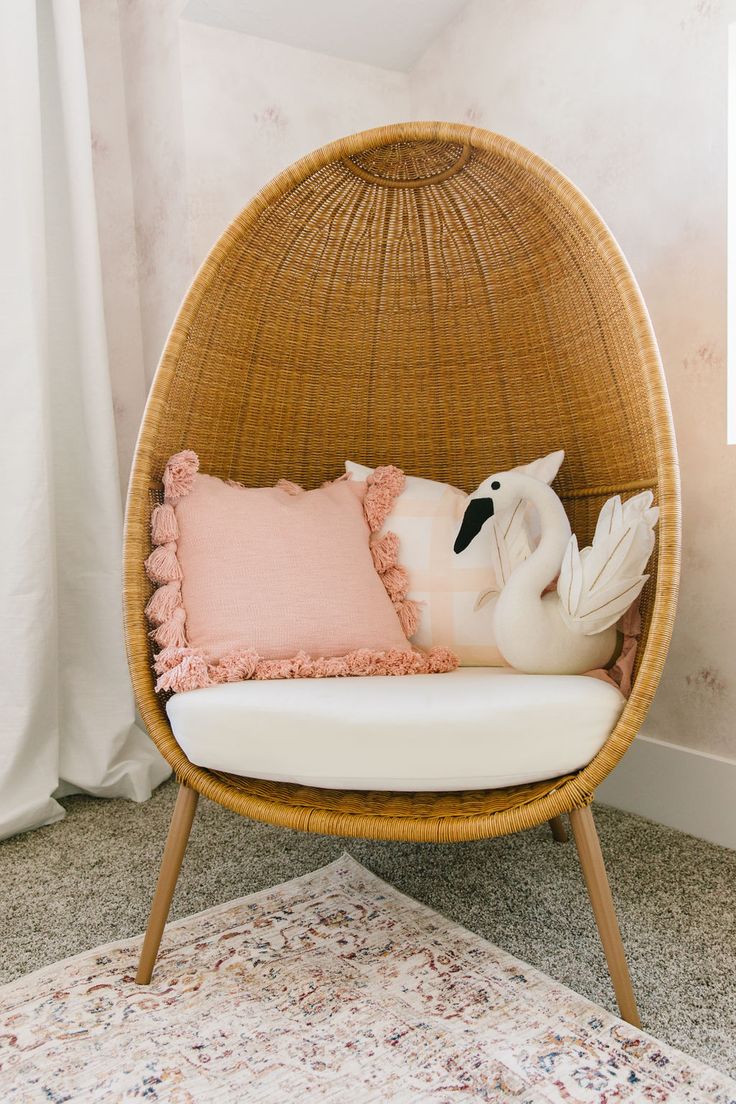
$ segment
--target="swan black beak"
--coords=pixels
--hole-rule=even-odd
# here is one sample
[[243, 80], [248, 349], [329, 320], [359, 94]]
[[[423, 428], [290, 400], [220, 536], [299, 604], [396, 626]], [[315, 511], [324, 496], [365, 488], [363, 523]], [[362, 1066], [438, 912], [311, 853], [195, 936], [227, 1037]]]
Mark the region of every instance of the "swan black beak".
[[454, 550], [456, 554], [463, 552], [472, 542], [479, 533], [486, 521], [494, 515], [494, 504], [492, 498], [471, 499], [466, 508], [460, 528], [454, 544]]

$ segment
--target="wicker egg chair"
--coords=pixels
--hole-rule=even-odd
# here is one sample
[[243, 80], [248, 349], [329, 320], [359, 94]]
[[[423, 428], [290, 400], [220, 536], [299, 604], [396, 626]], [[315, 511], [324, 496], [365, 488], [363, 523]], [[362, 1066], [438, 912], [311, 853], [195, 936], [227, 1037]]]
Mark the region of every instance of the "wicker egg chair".
[[[202, 266], [173, 325], [148, 401], [133, 465], [126, 516], [124, 605], [128, 655], [137, 703], [149, 732], [181, 783], [136, 980], [149, 982], [200, 793], [241, 815], [304, 831], [395, 840], [450, 842], [494, 837], [550, 821], [557, 838], [565, 837], [561, 816], [568, 812], [622, 1016], [637, 1024], [636, 1006], [590, 807], [596, 789], [631, 744], [650, 706], [667, 653], [675, 610], [679, 556], [679, 492], [676, 453], [663, 370], [645, 305], [621, 251], [598, 214], [570, 182], [543, 160], [506, 138], [460, 124], [414, 123], [381, 128], [342, 139], [305, 157], [264, 188], [225, 231]], [[633, 691], [611, 736], [589, 765], [572, 775], [502, 790], [439, 794], [335, 791], [228, 775], [192, 765], [174, 739], [161, 697], [156, 696], [144, 607], [151, 591], [142, 563], [150, 551], [149, 520], [167, 457], [184, 447], [197, 450], [204, 471], [251, 485], [270, 485], [283, 476], [311, 487], [338, 475], [346, 457], [370, 464], [395, 463], [407, 471], [471, 489], [490, 473], [564, 446], [567, 457], [557, 486], [576, 533], [587, 543], [605, 498], [652, 488], [661, 511], [656, 559], [642, 599], [642, 632]]]

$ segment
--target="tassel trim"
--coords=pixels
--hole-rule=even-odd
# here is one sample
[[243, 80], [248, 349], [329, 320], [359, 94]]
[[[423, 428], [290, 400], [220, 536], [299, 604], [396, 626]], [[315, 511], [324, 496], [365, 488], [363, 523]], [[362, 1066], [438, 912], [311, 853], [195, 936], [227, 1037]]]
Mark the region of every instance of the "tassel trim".
[[364, 500], [364, 511], [371, 533], [376, 533], [383, 525], [391, 511], [395, 501], [404, 488], [406, 478], [404, 472], [392, 465], [376, 467], [366, 480], [367, 488]]
[[154, 626], [158, 626], [171, 619], [177, 609], [182, 608], [181, 593], [181, 585], [179, 581], [172, 582], [159, 586], [153, 593], [145, 609], [146, 617]]
[[[182, 571], [177, 557], [179, 532], [174, 504], [192, 490], [199, 467], [199, 459], [193, 451], [185, 450], [169, 458], [163, 473], [164, 503], [156, 506], [152, 512], [151, 523], [151, 537], [154, 548], [144, 565], [149, 578], [158, 586], [150, 598], [145, 610], [147, 618], [155, 627], [151, 634], [152, 639], [165, 651], [175, 649], [182, 650], [187, 648], [186, 627], [186, 612], [183, 604], [181, 590]], [[201, 667], [194, 663], [195, 671]]]
[[175, 541], [156, 547], [145, 562], [145, 569], [151, 581], [157, 584], [165, 584], [183, 579], [177, 556], [177, 547]]
[[417, 631], [419, 627], [421, 616], [421, 606], [419, 602], [405, 597], [401, 602], [394, 605], [403, 631], [407, 638], [411, 638]]
[[161, 648], [185, 648], [187, 644], [185, 631], [186, 613], [182, 605], [174, 609], [170, 618], [162, 623], [151, 632], [150, 636]]
[[169, 501], [155, 507], [152, 513], [151, 526], [152, 543], [157, 546], [177, 541], [179, 536], [177, 519], [173, 506]]
[[191, 450], [185, 450], [172, 456], [168, 461], [164, 469], [163, 480], [165, 501], [172, 505], [191, 491], [199, 468], [199, 460], [196, 454]]
[[398, 562], [399, 546], [398, 536], [393, 532], [387, 532], [383, 536], [371, 538], [371, 552], [375, 569], [380, 575]]
[[388, 531], [379, 536], [378, 532], [390, 514], [395, 502], [405, 485], [405, 474], [395, 466], [377, 467], [366, 480], [367, 488], [364, 500], [364, 511], [372, 534], [370, 544], [374, 566], [382, 581], [397, 614], [403, 633], [410, 639], [418, 629], [421, 615], [421, 607], [419, 603], [407, 597], [410, 581], [406, 569], [398, 563], [399, 547], [399, 538], [394, 532]]
[[[280, 479], [275, 485], [276, 488], [291, 496], [296, 496], [304, 493], [303, 488], [293, 482], [286, 479]], [[233, 484], [237, 486], [239, 484]]]
[[158, 678], [155, 691], [181, 692], [250, 679], [266, 680], [300, 678], [344, 677], [374, 675], [398, 676], [405, 675], [449, 672], [458, 666], [458, 660], [447, 648], [437, 647], [428, 652], [418, 650], [377, 652], [359, 650], [342, 657], [329, 658], [325, 657], [313, 658], [302, 652], [290, 659], [276, 660], [262, 659], [252, 650], [233, 653], [212, 664], [208, 663], [204, 656], [192, 649], [169, 647], [158, 654], [154, 665]]

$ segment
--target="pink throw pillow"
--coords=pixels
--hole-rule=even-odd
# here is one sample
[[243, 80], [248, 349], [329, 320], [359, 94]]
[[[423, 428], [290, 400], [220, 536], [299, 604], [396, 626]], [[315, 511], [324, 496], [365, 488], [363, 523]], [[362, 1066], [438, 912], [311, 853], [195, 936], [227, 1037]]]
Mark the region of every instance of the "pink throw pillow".
[[153, 551], [145, 563], [150, 578], [158, 585], [145, 610], [154, 628], [151, 635], [161, 649], [156, 657], [157, 690], [180, 691], [243, 679], [441, 672], [455, 668], [458, 660], [444, 647], [423, 653], [406, 640], [417, 627], [419, 609], [407, 598], [408, 576], [398, 565], [398, 539], [391, 533], [377, 535], [404, 483], [404, 474], [394, 467], [380, 468], [364, 483], [343, 478], [308, 492], [285, 480], [270, 488], [249, 488], [200, 473], [197, 455], [187, 450], [169, 459], [163, 477], [165, 500], [152, 515]]

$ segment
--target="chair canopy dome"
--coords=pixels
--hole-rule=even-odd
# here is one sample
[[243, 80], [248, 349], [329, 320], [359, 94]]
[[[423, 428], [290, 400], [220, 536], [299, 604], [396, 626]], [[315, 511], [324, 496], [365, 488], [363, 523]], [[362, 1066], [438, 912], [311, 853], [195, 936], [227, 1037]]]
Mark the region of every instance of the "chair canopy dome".
[[659, 355], [641, 295], [620, 250], [597, 213], [571, 183], [544, 161], [506, 138], [459, 124], [416, 123], [383, 128], [343, 139], [306, 157], [267, 186], [230, 225], [199, 271], [172, 331], [148, 402], [135, 463], [128, 509], [126, 559], [126, 620], [134, 682], [152, 732], [166, 720], [152, 692], [143, 615], [148, 514], [167, 456], [185, 447], [197, 451], [204, 471], [255, 486], [285, 477], [310, 487], [339, 474], [345, 458], [373, 465], [387, 463], [470, 490], [488, 475], [563, 446], [567, 455], [557, 485], [580, 540], [589, 541], [599, 509], [609, 494], [651, 488], [660, 503], [659, 561], [642, 599], [651, 648], [641, 650], [638, 685], [610, 746], [611, 758], [585, 781], [599, 781], [628, 744], [650, 701], [666, 651], [674, 608], [678, 551], [678, 483], [671, 421]]

